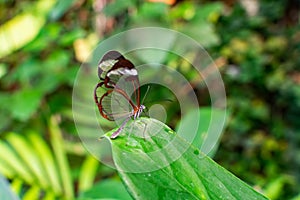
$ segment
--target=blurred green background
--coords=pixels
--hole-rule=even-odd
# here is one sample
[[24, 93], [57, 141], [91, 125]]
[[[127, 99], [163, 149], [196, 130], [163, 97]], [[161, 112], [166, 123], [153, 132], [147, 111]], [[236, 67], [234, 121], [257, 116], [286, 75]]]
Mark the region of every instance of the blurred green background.
[[[200, 43], [212, 57], [221, 72], [226, 88], [229, 114], [229, 120], [214, 159], [221, 165], [271, 199], [300, 199], [300, 36], [300, 0], [285, 1], [255, 0], [192, 1], [176, 0], [147, 1], [131, 0], [127, 1], [119, 0], [40, 0], [36, 1], [22, 0], [0, 0], [0, 172], [8, 182], [13, 191], [22, 199], [36, 199], [109, 198], [130, 199], [118, 177], [116, 171], [103, 165], [89, 155], [82, 146], [76, 132], [72, 116], [72, 88], [78, 69], [98, 43], [112, 35], [134, 27], [149, 26], [157, 26], [173, 29], [188, 35]], [[192, 79], [193, 75], [189, 65], [168, 57], [166, 63]], [[208, 92], [204, 89], [201, 93], [200, 103], [204, 106], [210, 104]], [[170, 107], [168, 117], [174, 118], [169, 123], [176, 121], [177, 114]], [[3, 186], [0, 192], [5, 195]]]

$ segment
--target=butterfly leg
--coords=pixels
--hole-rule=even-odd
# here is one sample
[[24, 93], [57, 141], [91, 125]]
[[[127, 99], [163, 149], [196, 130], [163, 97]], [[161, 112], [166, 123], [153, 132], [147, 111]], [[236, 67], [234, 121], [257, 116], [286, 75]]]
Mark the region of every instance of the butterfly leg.
[[143, 137], [145, 141], [146, 139], [145, 133], [147, 128], [147, 124], [143, 122], [144, 124]]
[[[145, 135], [146, 127], [147, 129], [147, 124], [142, 121], [140, 121], [144, 126], [143, 133], [142, 133], [144, 141], [146, 139]], [[132, 135], [132, 130], [133, 128], [136, 124], [136, 120], [134, 120], [134, 122], [132, 124], [131, 129], [129, 133], [128, 138], [130, 138], [131, 133]]]
[[123, 129], [127, 122], [129, 121], [130, 117], [126, 118], [119, 128], [118, 127], [117, 131], [114, 132], [110, 137], [111, 139], [115, 139], [120, 133]]
[[132, 133], [133, 128], [135, 125], [135, 119], [132, 124], [131, 122], [131, 126], [128, 136], [128, 140], [129, 140]]

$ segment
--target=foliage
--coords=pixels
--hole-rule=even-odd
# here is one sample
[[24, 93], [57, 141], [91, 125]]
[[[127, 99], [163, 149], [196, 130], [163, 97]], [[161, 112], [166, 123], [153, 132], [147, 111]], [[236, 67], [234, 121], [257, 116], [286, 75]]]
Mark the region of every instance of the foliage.
[[[133, 27], [144, 26], [160, 26], [174, 29], [189, 35], [205, 47], [216, 62], [221, 59], [225, 61], [219, 65], [226, 86], [230, 119], [214, 158], [219, 164], [262, 192], [272, 199], [299, 199], [299, 164], [300, 126], [298, 116], [300, 112], [300, 70], [299, 3], [295, 1], [250, 1], [258, 4], [259, 10], [250, 11], [249, 6], [238, 3], [232, 5], [227, 1], [178, 1], [172, 5], [147, 1], [131, 1], [115, 0], [105, 6], [99, 0], [89, 1], [80, 0], [52, 1], [0, 0], [0, 134], [1, 140], [0, 171], [9, 181], [11, 187], [21, 198], [68, 198], [77, 197], [81, 199], [97, 198], [129, 198], [114, 171], [99, 164], [86, 154], [78, 140], [71, 115], [71, 100], [72, 88], [78, 68], [96, 44], [110, 35]], [[181, 62], [170, 56], [164, 62], [173, 67], [192, 80], [194, 75], [188, 63]], [[173, 103], [168, 109], [168, 122], [175, 128], [179, 119]], [[210, 105], [208, 92], [204, 89], [199, 97], [201, 106]], [[163, 92], [158, 90], [157, 94], [149, 95], [153, 99], [158, 99]], [[111, 193], [110, 186], [115, 192]]]
[[[34, 132], [27, 133], [26, 138], [16, 133], [8, 133], [5, 138], [7, 140], [1, 142], [0, 147], [2, 154], [7, 156], [1, 158], [1, 171], [4, 175], [12, 180], [12, 186], [17, 194], [18, 194], [24, 199], [38, 199], [41, 190], [45, 199], [57, 197], [61, 197], [64, 193], [66, 198], [71, 199], [74, 195], [70, 174], [70, 170], [67, 161], [65, 150], [63, 147], [63, 142], [60, 131], [55, 123], [55, 118], [52, 118], [50, 126], [51, 142], [54, 152], [50, 148], [38, 134]], [[31, 186], [25, 190], [24, 186]], [[34, 149], [38, 149], [38, 151], [34, 151]]]
[[[267, 199], [260, 194], [211, 160], [211, 159], [200, 152], [195, 146], [191, 146], [186, 143], [187, 141], [180, 136], [177, 136], [169, 127], [154, 119], [144, 118], [133, 123], [137, 124], [141, 122], [148, 125], [144, 135], [151, 135], [154, 131], [155, 135], [145, 140], [135, 136], [129, 138], [124, 136], [117, 140], [112, 141], [113, 156], [118, 170], [122, 179], [126, 184], [132, 196], [136, 199], [229, 199]], [[180, 158], [173, 162], [172, 158], [180, 151], [184, 150], [186, 145], [189, 146]], [[168, 149], [165, 145], [167, 141], [172, 141], [172, 145]], [[155, 167], [159, 167], [158, 170], [148, 171], [152, 165]], [[171, 164], [164, 167], [161, 167], [166, 162]], [[127, 170], [132, 170], [133, 168], [135, 172], [142, 172], [140, 173], [135, 173]], [[112, 132], [112, 131], [107, 134], [108, 139]], [[130, 127], [125, 132], [129, 133]]]
[[[231, 169], [237, 174], [253, 183], [262, 183], [268, 188], [273, 187], [272, 191], [268, 189], [267, 195], [273, 199], [287, 199], [298, 193], [299, 175], [296, 169], [300, 164], [298, 159], [294, 159], [298, 148], [299, 140], [299, 121], [294, 113], [299, 113], [299, 82], [297, 78], [299, 74], [299, 36], [299, 24], [292, 25], [285, 13], [290, 12], [290, 7], [284, 0], [271, 3], [263, 0], [260, 4], [261, 9], [255, 16], [248, 18], [244, 9], [236, 5], [231, 15], [222, 17], [217, 25], [223, 43], [216, 47], [228, 61], [228, 65], [223, 71], [227, 87], [228, 101], [228, 107], [233, 114], [228, 127], [228, 134], [223, 139], [222, 148], [226, 151], [221, 151], [217, 159], [221, 159], [223, 164]], [[226, 161], [221, 158], [225, 156], [229, 158], [226, 152], [230, 152], [232, 158]], [[240, 158], [238, 163], [233, 161], [236, 157]], [[249, 158], [253, 161], [249, 164]], [[281, 11], [275, 12], [276, 8]], [[274, 190], [277, 190], [276, 196]]]

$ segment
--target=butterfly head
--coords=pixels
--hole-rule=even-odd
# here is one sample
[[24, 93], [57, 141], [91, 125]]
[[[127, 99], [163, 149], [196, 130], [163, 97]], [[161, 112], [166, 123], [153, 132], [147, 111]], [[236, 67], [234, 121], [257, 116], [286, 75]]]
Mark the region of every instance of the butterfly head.
[[133, 111], [133, 118], [135, 119], [139, 118], [139, 117], [144, 110], [145, 109], [147, 108], [143, 105], [139, 105], [141, 106], [137, 107], [137, 109]]

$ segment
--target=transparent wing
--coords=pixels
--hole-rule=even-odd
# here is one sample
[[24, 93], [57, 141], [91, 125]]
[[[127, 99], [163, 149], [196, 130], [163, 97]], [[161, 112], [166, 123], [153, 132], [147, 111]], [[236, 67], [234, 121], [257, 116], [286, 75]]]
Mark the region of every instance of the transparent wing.
[[109, 120], [115, 121], [120, 119], [127, 118], [133, 115], [133, 113], [137, 111], [140, 105], [140, 93], [139, 86], [138, 73], [131, 62], [123, 58], [122, 58], [106, 73], [105, 78], [102, 82], [97, 85], [95, 92], [95, 100], [98, 107], [101, 115], [105, 118]]
[[115, 88], [126, 93], [126, 96], [129, 97], [135, 106], [132, 106], [138, 108], [140, 105], [140, 86], [138, 77], [136, 69], [123, 69], [121, 68], [119, 73], [122, 74], [117, 77], [115, 76], [117, 75], [112, 76], [112, 79], [118, 80], [117, 81], [115, 85]]
[[106, 118], [114, 121], [121, 120], [128, 117], [132, 116], [132, 112], [133, 108], [131, 102], [131, 100], [127, 97], [129, 96], [124, 95], [123, 91], [119, 91], [116, 89], [112, 90], [110, 90], [105, 93], [100, 99], [101, 111], [101, 115]]

